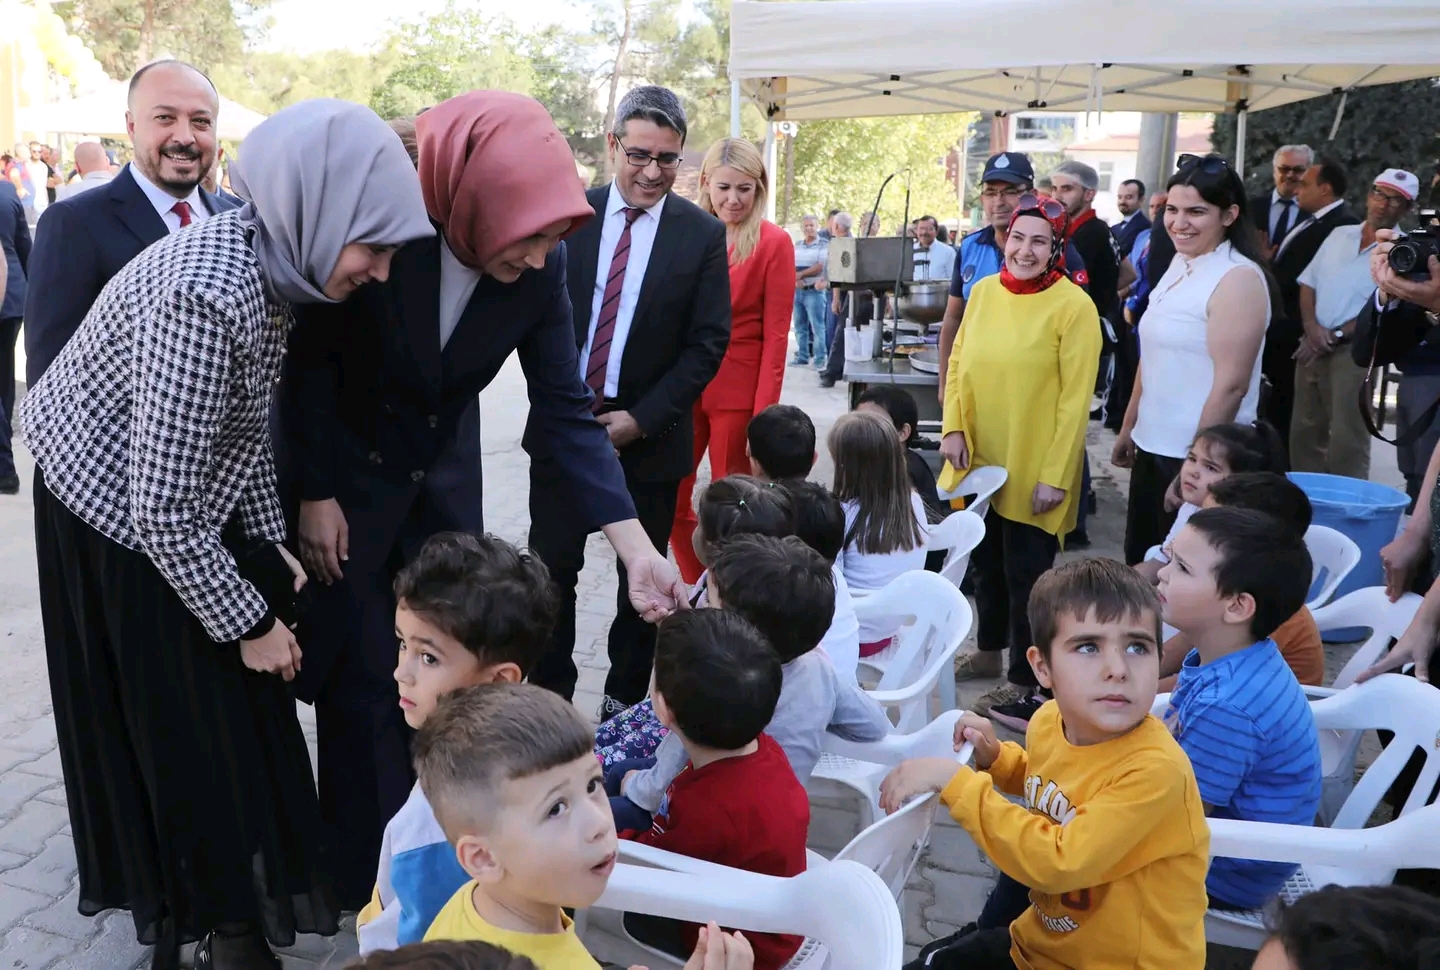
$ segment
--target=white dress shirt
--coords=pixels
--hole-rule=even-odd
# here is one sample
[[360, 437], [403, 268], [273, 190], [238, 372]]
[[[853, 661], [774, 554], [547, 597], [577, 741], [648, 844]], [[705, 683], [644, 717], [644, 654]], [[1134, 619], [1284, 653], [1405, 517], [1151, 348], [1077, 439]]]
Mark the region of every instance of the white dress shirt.
[[467, 305], [482, 274], [460, 262], [448, 245], [442, 233], [440, 242], [441, 252], [441, 276], [439, 300], [439, 342], [442, 351], [455, 330], [463, 310]]
[[1370, 254], [1376, 244], [1374, 240], [1368, 247], [1361, 249], [1363, 224], [1336, 227], [1323, 243], [1310, 263], [1298, 277], [1298, 282], [1315, 290], [1317, 323], [1327, 331], [1333, 331], [1355, 319], [1376, 287], [1370, 275]]
[[913, 277], [914, 281], [950, 281], [953, 275], [956, 252], [952, 247], [937, 240], [927, 250], [923, 250], [917, 242], [914, 246], [914, 266]]
[[1343, 204], [1344, 199], [1338, 199], [1330, 204], [1323, 207], [1312, 214], [1305, 216], [1295, 223], [1277, 249], [1276, 258], [1283, 254], [1299, 233], [1308, 228], [1331, 211]]
[[[631, 227], [631, 247], [619, 301], [606, 372], [604, 398], [616, 397], [624, 349], [665, 202], [663, 197], [655, 205], [642, 211]], [[626, 223], [622, 210], [628, 206], [613, 181], [610, 187], [599, 243], [594, 290], [587, 336], [579, 357], [579, 374], [582, 381], [586, 378], [591, 348], [613, 257]]]
[[132, 163], [127, 166], [132, 177], [160, 216], [167, 228], [167, 232], [174, 232], [181, 228], [180, 216], [172, 210], [178, 201], [185, 201], [190, 207], [191, 226], [206, 219], [211, 215], [205, 205], [198, 184], [184, 200], [178, 199], [153, 183]]
[[71, 198], [90, 189], [110, 182], [113, 178], [113, 174], [107, 169], [87, 173], [76, 182], [61, 186], [57, 192], [57, 201]]

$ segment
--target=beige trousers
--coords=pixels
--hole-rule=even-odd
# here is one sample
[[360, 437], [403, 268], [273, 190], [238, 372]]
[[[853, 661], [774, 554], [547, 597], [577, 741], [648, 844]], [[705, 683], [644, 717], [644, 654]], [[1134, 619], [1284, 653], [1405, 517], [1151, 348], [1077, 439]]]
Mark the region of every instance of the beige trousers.
[[1368, 480], [1371, 440], [1359, 410], [1358, 395], [1366, 372], [1352, 361], [1348, 347], [1342, 345], [1330, 354], [1310, 364], [1296, 364], [1294, 404], [1289, 443], [1292, 469], [1298, 472], [1326, 473]]

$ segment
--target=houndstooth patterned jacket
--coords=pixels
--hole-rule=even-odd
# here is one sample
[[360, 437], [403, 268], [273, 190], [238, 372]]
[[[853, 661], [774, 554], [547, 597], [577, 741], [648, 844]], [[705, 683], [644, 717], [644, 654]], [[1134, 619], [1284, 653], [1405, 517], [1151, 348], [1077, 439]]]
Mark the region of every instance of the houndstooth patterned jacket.
[[25, 443], [44, 472], [46, 487], [74, 514], [113, 541], [145, 553], [216, 642], [235, 641], [269, 613], [262, 595], [239, 575], [233, 557], [221, 543], [221, 530], [237, 509], [246, 538], [279, 542], [285, 537], [268, 425], [268, 410], [293, 319], [288, 306], [267, 301], [260, 271], [236, 212], [217, 215], [148, 247], [109, 282], [68, 344], [21, 404]]

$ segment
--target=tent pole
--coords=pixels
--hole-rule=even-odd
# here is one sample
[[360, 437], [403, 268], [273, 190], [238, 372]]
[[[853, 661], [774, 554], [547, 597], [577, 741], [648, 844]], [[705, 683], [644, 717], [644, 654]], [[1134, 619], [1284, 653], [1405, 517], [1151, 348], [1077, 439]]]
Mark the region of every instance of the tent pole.
[[1236, 147], [1235, 168], [1236, 174], [1243, 179], [1244, 175], [1244, 165], [1246, 142], [1246, 133], [1248, 112], [1247, 108], [1242, 107], [1237, 111], [1236, 126]]
[[774, 122], [767, 119], [764, 142], [764, 160], [771, 190], [767, 193], [765, 218], [771, 222], [775, 222], [778, 183], [776, 170], [777, 166], [776, 126]]
[[740, 83], [738, 79], [732, 77], [730, 96], [730, 137], [738, 139], [741, 135], [741, 122]]

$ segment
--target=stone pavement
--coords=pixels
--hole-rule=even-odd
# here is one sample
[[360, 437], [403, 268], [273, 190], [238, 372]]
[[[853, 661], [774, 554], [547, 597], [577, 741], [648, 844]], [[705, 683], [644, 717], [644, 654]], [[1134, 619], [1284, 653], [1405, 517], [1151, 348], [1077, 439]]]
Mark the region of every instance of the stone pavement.
[[[30, 479], [32, 464], [16, 439], [23, 486], [19, 497], [0, 497], [0, 665], [5, 670], [8, 690], [0, 710], [0, 968], [27, 970], [128, 970], [146, 963], [148, 951], [136, 943], [129, 914], [117, 911], [91, 919], [77, 915], [74, 849], [68, 824], [45, 669], [31, 522]], [[977, 917], [995, 873], [960, 827], [944, 818], [903, 899], [908, 952], [935, 936], [947, 934]], [[512, 541], [524, 542], [528, 528], [528, 460], [518, 443], [527, 407], [519, 366], [513, 358], [481, 398], [487, 529]], [[615, 574], [611, 549], [597, 533], [587, 547], [588, 566], [580, 578], [577, 653], [580, 671], [576, 705], [592, 718], [600, 702], [607, 662], [604, 639], [614, 610]], [[1092, 546], [1084, 555], [1120, 555], [1126, 475], [1109, 466], [1109, 435], [1092, 430], [1091, 458], [1099, 509], [1089, 528]], [[823, 391], [809, 370], [790, 367], [783, 399], [806, 410], [815, 420], [820, 443], [815, 478], [828, 482], [832, 473], [823, 438], [846, 404], [845, 385]], [[811, 845], [831, 855], [859, 831], [853, 801], [840, 791], [814, 801]], [[333, 938], [305, 937], [282, 955], [287, 970], [339, 970], [355, 953], [353, 932]], [[626, 965], [644, 960], [638, 952], [597, 931], [587, 939], [598, 957]], [[959, 685], [962, 705], [993, 685], [991, 681]], [[310, 709], [300, 705], [300, 716], [314, 751], [314, 724]], [[1249, 965], [1216, 955], [1211, 967]]]

